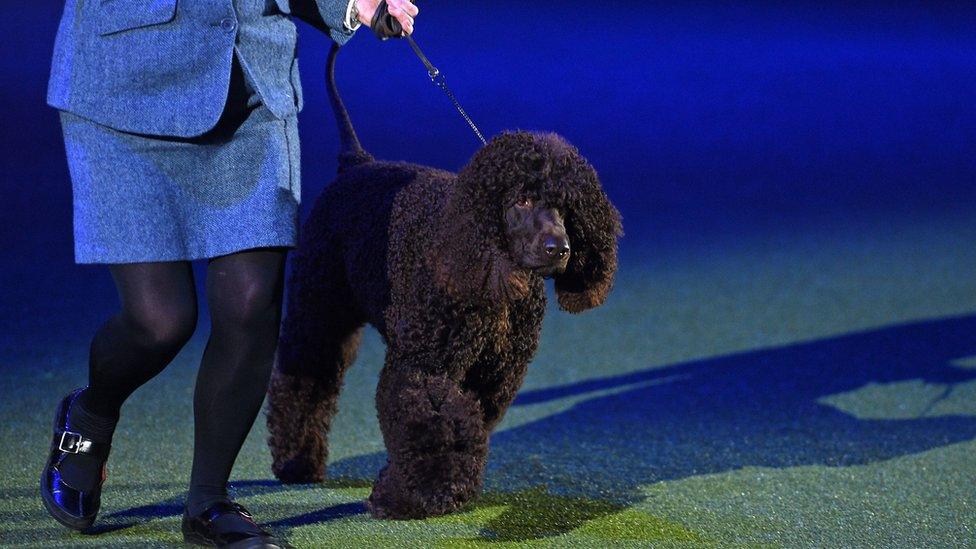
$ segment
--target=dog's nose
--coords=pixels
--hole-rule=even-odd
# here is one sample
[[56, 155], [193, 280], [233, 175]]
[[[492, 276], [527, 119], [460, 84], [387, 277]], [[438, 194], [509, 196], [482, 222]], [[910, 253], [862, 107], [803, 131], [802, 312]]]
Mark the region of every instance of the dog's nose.
[[545, 239], [543, 246], [547, 257], [551, 260], [560, 260], [568, 256], [570, 249], [568, 241], [565, 237], [559, 236], [550, 236]]

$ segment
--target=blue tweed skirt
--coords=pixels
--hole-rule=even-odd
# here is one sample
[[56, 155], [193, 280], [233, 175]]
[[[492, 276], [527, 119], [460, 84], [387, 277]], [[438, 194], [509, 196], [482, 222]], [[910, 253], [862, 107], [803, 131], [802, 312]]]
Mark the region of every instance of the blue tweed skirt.
[[227, 104], [216, 127], [199, 137], [182, 138], [123, 133], [64, 111], [59, 111], [72, 187], [73, 211], [74, 262], [81, 264], [190, 260], [210, 258], [250, 248], [271, 246], [294, 247], [298, 236], [298, 208], [300, 201], [300, 163], [297, 115], [278, 120], [261, 102], [260, 97], [244, 76], [235, 57]]

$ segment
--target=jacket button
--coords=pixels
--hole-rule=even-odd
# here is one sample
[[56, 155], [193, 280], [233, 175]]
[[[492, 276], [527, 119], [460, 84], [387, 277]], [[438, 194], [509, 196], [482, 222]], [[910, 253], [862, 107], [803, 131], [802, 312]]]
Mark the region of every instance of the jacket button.
[[219, 23], [220, 28], [224, 31], [229, 33], [233, 31], [236, 27], [236, 21], [232, 18], [228, 17], [221, 20]]

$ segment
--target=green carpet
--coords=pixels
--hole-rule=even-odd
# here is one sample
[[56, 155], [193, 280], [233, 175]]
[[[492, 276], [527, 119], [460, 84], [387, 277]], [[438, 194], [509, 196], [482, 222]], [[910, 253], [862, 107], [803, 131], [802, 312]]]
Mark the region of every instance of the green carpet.
[[[658, 235], [627, 235], [617, 287], [605, 307], [574, 317], [549, 308], [540, 349], [517, 402], [493, 437], [484, 495], [462, 513], [424, 521], [377, 521], [364, 513], [363, 500], [384, 457], [373, 405], [373, 393], [384, 347], [370, 330], [343, 393], [333, 436], [330, 479], [322, 485], [281, 486], [271, 477], [263, 416], [251, 433], [234, 471], [232, 493], [271, 529], [300, 547], [509, 547], [716, 547], [976, 547], [976, 275], [976, 226], [969, 215], [924, 218], [879, 217], [838, 224], [827, 218], [800, 226], [730, 236], [719, 231], [678, 244]], [[204, 318], [194, 338], [169, 368], [127, 402], [116, 436], [96, 536], [68, 532], [47, 516], [38, 497], [37, 479], [45, 457], [54, 407], [62, 394], [85, 382], [88, 338], [113, 305], [104, 276], [76, 282], [37, 279], [30, 286], [46, 298], [9, 298], [0, 377], [0, 471], [0, 544], [20, 546], [166, 546], [180, 543], [179, 516], [191, 458], [193, 380], [209, 327]], [[94, 295], [110, 297], [93, 308]]]

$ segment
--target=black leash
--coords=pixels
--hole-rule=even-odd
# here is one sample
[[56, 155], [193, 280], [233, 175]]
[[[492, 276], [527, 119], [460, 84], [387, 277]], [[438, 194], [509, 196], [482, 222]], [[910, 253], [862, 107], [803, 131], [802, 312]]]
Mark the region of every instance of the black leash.
[[[407, 41], [417, 56], [424, 65], [432, 82], [446, 94], [452, 102], [457, 110], [481, 142], [486, 146], [487, 143], [483, 135], [474, 122], [461, 106], [453, 93], [447, 85], [445, 77], [428, 59], [410, 35], [405, 35]], [[398, 20], [389, 14], [386, 0], [382, 0], [376, 9], [370, 25], [375, 35], [382, 40], [386, 40], [391, 37], [398, 38], [402, 36], [403, 29]]]

